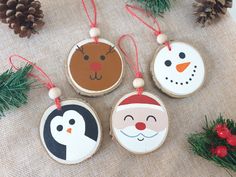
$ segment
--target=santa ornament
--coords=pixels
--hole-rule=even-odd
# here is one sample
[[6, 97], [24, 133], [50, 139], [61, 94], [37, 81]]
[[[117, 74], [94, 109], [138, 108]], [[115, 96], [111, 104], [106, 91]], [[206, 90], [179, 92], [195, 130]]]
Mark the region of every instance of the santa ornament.
[[100, 30], [97, 26], [97, 13], [96, 6], [94, 0], [90, 0], [93, 6], [94, 20], [92, 20], [89, 14], [84, 0], [82, 2], [85, 12], [90, 23], [91, 28], [89, 32], [91, 38], [82, 41], [76, 44], [71, 50], [69, 54], [66, 67], [68, 79], [71, 84], [75, 89], [78, 92], [83, 95], [92, 96], [99, 96], [110, 92], [116, 88], [121, 83], [123, 72], [123, 62], [120, 54], [117, 48], [112, 43], [105, 39], [99, 38], [100, 34]]
[[134, 17], [154, 32], [157, 42], [160, 46], [155, 55], [150, 68], [154, 81], [158, 88], [162, 90], [165, 93], [172, 97], [180, 98], [188, 96], [195, 92], [203, 85], [205, 76], [205, 68], [203, 60], [200, 53], [193, 47], [187, 43], [175, 41], [171, 42], [168, 39], [167, 35], [161, 32], [160, 26], [156, 19], [150, 13], [146, 14], [151, 17], [157, 27], [157, 28], [150, 25], [134, 12], [134, 9], [142, 13], [146, 11], [136, 6], [126, 5], [126, 10]]
[[37, 70], [41, 74], [38, 76], [32, 73], [28, 75], [34, 78], [40, 82], [46, 87], [48, 88], [49, 92], [48, 94], [51, 99], [55, 101], [55, 104], [51, 105], [44, 113], [41, 120], [40, 125], [40, 135], [42, 143], [51, 158], [62, 164], [75, 164], [83, 161], [95, 154], [99, 147], [101, 140], [101, 127], [99, 119], [97, 114], [89, 104], [82, 100], [74, 99], [61, 100], [60, 98], [62, 94], [61, 90], [53, 84], [49, 77], [42, 69], [26, 59], [17, 55], [10, 56], [10, 61], [14, 68], [15, 68], [12, 62], [13, 59], [18, 59], [22, 60], [30, 65]]
[[[112, 136], [122, 147], [131, 152], [137, 154], [144, 154], [149, 153], [159, 148], [164, 142], [166, 138], [168, 131], [168, 117], [166, 109], [162, 101], [156, 96], [148, 92], [144, 92], [143, 88], [144, 86], [144, 81], [138, 65], [138, 54], [137, 47], [134, 40], [132, 36], [128, 35], [123, 35], [119, 40], [119, 46], [121, 50], [124, 54], [127, 61], [134, 70], [136, 77], [133, 82], [133, 85], [136, 90], [135, 92], [132, 92], [122, 97], [114, 107], [111, 116], [111, 128], [110, 126]], [[121, 42], [126, 38], [131, 39], [134, 45], [136, 52], [136, 62], [134, 63], [123, 49], [121, 46]]]

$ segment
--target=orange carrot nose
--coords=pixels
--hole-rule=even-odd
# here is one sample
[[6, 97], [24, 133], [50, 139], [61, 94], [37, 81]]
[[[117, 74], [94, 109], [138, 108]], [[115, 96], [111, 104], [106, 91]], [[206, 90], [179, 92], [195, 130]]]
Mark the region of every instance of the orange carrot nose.
[[187, 63], [183, 63], [176, 65], [176, 68], [178, 72], [182, 72], [185, 71], [190, 64], [190, 62], [185, 62]]
[[69, 133], [73, 132], [72, 131], [72, 128], [68, 128], [66, 131]]

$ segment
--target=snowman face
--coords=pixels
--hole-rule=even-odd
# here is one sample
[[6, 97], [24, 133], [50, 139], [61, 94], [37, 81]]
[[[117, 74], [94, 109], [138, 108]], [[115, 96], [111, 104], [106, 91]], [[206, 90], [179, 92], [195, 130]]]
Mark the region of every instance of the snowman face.
[[187, 44], [180, 42], [172, 42], [171, 45], [171, 51], [166, 47], [161, 48], [158, 52], [154, 60], [152, 68], [155, 80], [158, 82], [158, 86], [165, 92], [172, 96], [183, 97], [193, 93], [203, 84], [205, 75], [205, 70], [203, 61], [201, 56], [198, 51], [191, 46]]
[[[162, 105], [157, 105], [138, 103], [133, 104], [121, 105], [115, 107], [112, 117], [112, 127], [114, 135], [119, 143], [127, 150], [134, 153], [143, 154], [151, 152], [161, 146], [165, 139], [167, 135], [168, 127], [168, 116], [164, 106]], [[129, 98], [134, 99], [129, 96], [124, 98], [129, 100]], [[144, 97], [139, 99], [145, 99]], [[125, 99], [121, 99], [121, 102]]]
[[70, 145], [78, 139], [78, 137], [83, 136], [84, 136], [85, 132], [85, 123], [83, 117], [77, 112], [73, 110], [69, 110], [62, 115], [64, 116], [56, 116], [51, 122], [51, 132], [54, 139], [59, 143], [65, 145]]

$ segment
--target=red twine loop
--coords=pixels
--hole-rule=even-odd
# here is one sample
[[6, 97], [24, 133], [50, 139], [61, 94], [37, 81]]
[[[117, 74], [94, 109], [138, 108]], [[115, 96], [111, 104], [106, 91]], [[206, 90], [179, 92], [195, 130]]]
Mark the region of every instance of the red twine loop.
[[[92, 20], [88, 12], [85, 2], [85, 0], [82, 0], [83, 7], [85, 11], [85, 12], [90, 24], [90, 28], [94, 28], [97, 27], [97, 14], [96, 5], [94, 0], [90, 0], [91, 3], [93, 8], [94, 20]], [[98, 41], [98, 37], [94, 37], [95, 42], [97, 43]]]
[[[16, 70], [20, 69], [18, 68], [13, 64], [13, 60], [14, 58], [17, 59], [24, 61], [30, 65], [38, 71], [39, 71], [39, 72], [45, 80], [42, 79], [38, 76], [31, 73], [29, 73], [29, 76], [34, 78], [40, 82], [49, 90], [52, 88], [56, 87], [55, 86], [47, 74], [39, 67], [30, 61], [18, 55], [12, 55], [9, 57], [9, 61], [13, 69], [14, 68]], [[58, 110], [62, 109], [61, 108], [60, 98], [56, 98], [54, 101]]]
[[[129, 14], [130, 14], [137, 19], [146, 26], [153, 31], [155, 36], [157, 36], [161, 34], [162, 34], [160, 26], [157, 20], [151, 13], [146, 11], [143, 9], [139, 7], [126, 4], [126, 6], [125, 7]], [[157, 25], [157, 29], [156, 29], [152, 26], [150, 25], [146, 22], [132, 10], [136, 10], [142, 13], [146, 13], [148, 17], [151, 17], [154, 23], [155, 24]], [[171, 47], [169, 42], [167, 42], [163, 44], [168, 47], [169, 50], [171, 50]]]
[[[127, 62], [133, 71], [134, 71], [136, 79], [137, 78], [143, 78], [143, 76], [140, 70], [138, 58], [138, 49], [136, 43], [134, 39], [131, 35], [125, 34], [127, 35], [123, 35], [119, 38], [118, 42], [118, 46], [121, 51], [124, 55]], [[135, 63], [132, 59], [127, 53], [121, 46], [122, 39], [123, 41], [125, 38], [129, 38], [132, 42], [135, 49]], [[140, 96], [144, 90], [142, 87], [141, 88], [137, 88], [137, 91]]]

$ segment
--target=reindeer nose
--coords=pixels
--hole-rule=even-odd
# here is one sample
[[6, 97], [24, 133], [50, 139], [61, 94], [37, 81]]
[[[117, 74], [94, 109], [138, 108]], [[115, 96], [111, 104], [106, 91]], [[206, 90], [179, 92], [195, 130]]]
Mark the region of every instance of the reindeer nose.
[[177, 65], [176, 66], [177, 71], [181, 73], [181, 72], [185, 71], [190, 64], [190, 62], [184, 62], [186, 63], [182, 63]]
[[95, 72], [96, 72], [100, 70], [101, 70], [101, 63], [97, 62], [94, 62], [90, 64], [90, 69]]
[[145, 123], [141, 122], [137, 122], [135, 125], [136, 129], [140, 130], [144, 130], [146, 127]]

